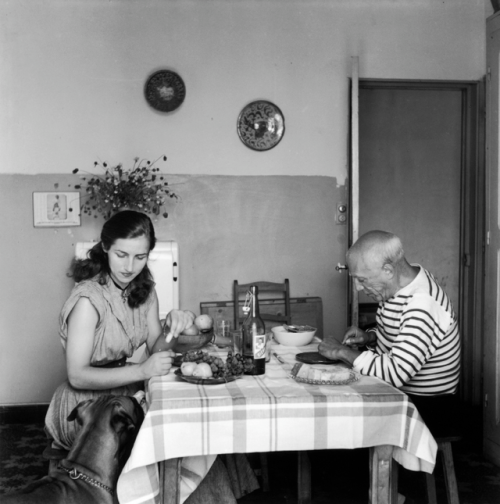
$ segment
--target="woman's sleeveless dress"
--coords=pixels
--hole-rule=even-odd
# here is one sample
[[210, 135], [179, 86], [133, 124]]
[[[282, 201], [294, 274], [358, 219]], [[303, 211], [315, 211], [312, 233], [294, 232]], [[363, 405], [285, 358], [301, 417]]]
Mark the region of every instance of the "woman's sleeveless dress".
[[[91, 366], [101, 366], [116, 361], [124, 357], [129, 358], [139, 346], [146, 342], [148, 334], [147, 315], [155, 297], [152, 293], [145, 303], [132, 310], [125, 305], [121, 290], [116, 287], [109, 278], [106, 285], [100, 285], [96, 277], [89, 280], [82, 281], [75, 286], [63, 307], [60, 316], [60, 334], [62, 346], [66, 348], [68, 326], [67, 321], [69, 316], [79, 299], [83, 297], [88, 298], [98, 313], [99, 319], [96, 329], [91, 359]], [[86, 390], [74, 389], [66, 380], [56, 390], [51, 401], [46, 417], [46, 428], [48, 435], [53, 439], [52, 448], [69, 450], [75, 437], [77, 429], [76, 422], [68, 422], [67, 417], [78, 403], [85, 400], [108, 394], [119, 395], [134, 395], [142, 387], [141, 383], [134, 384], [106, 390]]]
[[[79, 299], [83, 297], [88, 298], [99, 314], [99, 321], [96, 329], [90, 365], [101, 366], [125, 357], [130, 358], [136, 349], [146, 342], [148, 334], [147, 315], [154, 298], [153, 293], [144, 304], [130, 311], [125, 305], [121, 292], [110, 279], [106, 285], [101, 286], [96, 278], [81, 282], [74, 287], [60, 314], [60, 334], [62, 345], [66, 349], [67, 335], [67, 319]], [[255, 475], [244, 454], [228, 455], [227, 470], [225, 465], [212, 464], [217, 456], [196, 456], [183, 458], [180, 483], [181, 503], [189, 499], [185, 504], [236, 504], [236, 499], [259, 488]], [[66, 380], [56, 390], [51, 401], [45, 420], [47, 434], [53, 439], [51, 448], [69, 450], [77, 433], [78, 425], [74, 422], [68, 422], [67, 417], [79, 402], [106, 394], [121, 395], [135, 395], [142, 387], [141, 383], [104, 390], [76, 390]], [[203, 485], [197, 492], [193, 493], [203, 480]], [[207, 473], [211, 476], [205, 481]], [[132, 492], [131, 487], [127, 492]]]

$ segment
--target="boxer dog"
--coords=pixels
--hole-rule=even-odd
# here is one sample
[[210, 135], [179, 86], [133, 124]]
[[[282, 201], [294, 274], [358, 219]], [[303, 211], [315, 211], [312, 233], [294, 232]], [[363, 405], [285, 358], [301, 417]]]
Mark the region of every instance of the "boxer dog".
[[57, 472], [34, 482], [20, 493], [2, 495], [0, 501], [5, 504], [118, 504], [115, 489], [119, 475], [129, 456], [140, 426], [144, 418], [144, 412], [135, 398], [127, 396], [118, 396], [106, 395], [98, 398], [80, 402], [68, 417], [69, 422], [75, 420], [81, 425], [67, 458], [60, 461]]

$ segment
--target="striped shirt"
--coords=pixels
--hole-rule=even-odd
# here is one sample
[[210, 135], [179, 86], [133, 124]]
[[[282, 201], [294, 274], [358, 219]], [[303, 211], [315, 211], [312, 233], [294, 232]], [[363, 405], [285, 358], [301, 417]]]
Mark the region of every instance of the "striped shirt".
[[377, 315], [377, 327], [372, 330], [376, 333], [377, 339], [374, 347], [363, 352], [353, 363], [353, 368], [362, 374], [377, 377], [408, 393], [424, 396], [456, 393], [460, 375], [461, 350], [460, 337], [457, 319], [449, 298], [430, 273], [419, 265], [413, 265], [420, 267], [420, 271], [413, 281], [388, 300], [379, 304]]

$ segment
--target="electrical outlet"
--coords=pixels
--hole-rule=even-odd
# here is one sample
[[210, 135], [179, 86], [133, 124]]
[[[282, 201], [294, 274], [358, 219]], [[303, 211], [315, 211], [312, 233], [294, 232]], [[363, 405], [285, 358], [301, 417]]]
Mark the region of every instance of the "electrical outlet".
[[336, 223], [340, 225], [346, 225], [347, 223], [347, 205], [344, 203], [339, 203], [337, 204], [336, 217]]

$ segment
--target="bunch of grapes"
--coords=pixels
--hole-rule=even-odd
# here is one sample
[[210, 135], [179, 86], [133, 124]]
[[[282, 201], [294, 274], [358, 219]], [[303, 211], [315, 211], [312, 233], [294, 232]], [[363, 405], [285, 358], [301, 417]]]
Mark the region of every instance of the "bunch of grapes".
[[226, 367], [229, 375], [233, 375], [237, 376], [243, 374], [244, 368], [243, 361], [243, 357], [240, 353], [234, 354], [229, 350], [226, 362]]
[[221, 378], [233, 376], [240, 376], [243, 372], [243, 357], [239, 354], [234, 355], [230, 350], [225, 363], [220, 357], [211, 355], [201, 350], [190, 350], [183, 355], [183, 362], [194, 362], [199, 363], [204, 362], [209, 364], [213, 374], [213, 378]]

